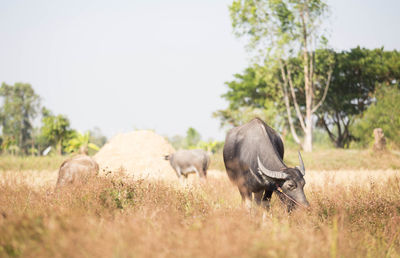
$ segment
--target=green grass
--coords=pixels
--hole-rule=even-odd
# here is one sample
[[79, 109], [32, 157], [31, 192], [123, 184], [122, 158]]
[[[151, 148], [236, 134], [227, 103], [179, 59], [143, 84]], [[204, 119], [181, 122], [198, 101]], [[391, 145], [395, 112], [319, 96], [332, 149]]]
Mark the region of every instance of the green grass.
[[[400, 169], [400, 155], [391, 152], [379, 153], [375, 153], [370, 150], [339, 149], [316, 149], [311, 153], [301, 152], [306, 168], [306, 169], [317, 170], [344, 170], [342, 169], [355, 170], [360, 169], [375, 170]], [[287, 164], [293, 166], [299, 164], [297, 151], [293, 150], [287, 150], [285, 156], [285, 160]]]
[[56, 170], [68, 156], [44, 156], [39, 157], [31, 156], [27, 156], [23, 157], [19, 156], [4, 155], [0, 155], [0, 171], [8, 171], [13, 170], [13, 171], [36, 170]]
[[[357, 169], [382, 170], [391, 169], [400, 169], [400, 154], [397, 152], [375, 153], [370, 150], [348, 149], [320, 148], [315, 148], [312, 153], [301, 152], [307, 170], [331, 170], [348, 169], [352, 170]], [[61, 164], [69, 156], [64, 156], [34, 157], [30, 156], [22, 157], [18, 156], [0, 155], [0, 171], [7, 171], [11, 170], [15, 171], [34, 170], [57, 170]], [[210, 169], [225, 171], [225, 169], [221, 151], [211, 156], [211, 160]], [[298, 165], [298, 157], [297, 150], [293, 148], [285, 150], [285, 161], [288, 166], [294, 166]]]

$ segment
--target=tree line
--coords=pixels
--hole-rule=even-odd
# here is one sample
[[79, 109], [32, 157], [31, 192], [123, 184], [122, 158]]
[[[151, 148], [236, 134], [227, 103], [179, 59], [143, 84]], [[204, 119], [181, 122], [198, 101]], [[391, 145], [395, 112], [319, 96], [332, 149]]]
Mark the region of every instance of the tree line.
[[186, 135], [184, 136], [179, 135], [175, 135], [171, 137], [167, 137], [167, 139], [176, 150], [183, 149], [202, 149], [211, 153], [215, 153], [223, 149], [224, 142], [211, 139], [206, 140], [202, 140], [201, 134], [195, 129], [193, 127], [189, 127], [186, 132]]
[[[333, 68], [325, 100], [319, 109], [314, 114], [314, 120], [315, 126], [325, 131], [334, 145], [340, 148], [349, 147], [351, 142], [359, 142], [363, 147], [370, 141], [373, 128], [382, 126], [388, 138], [399, 144], [398, 136], [400, 131], [400, 110], [396, 104], [400, 94], [399, 88], [400, 74], [400, 53], [396, 51], [386, 51], [382, 49], [367, 49], [358, 47], [348, 51], [318, 50], [315, 54], [315, 76], [319, 85], [327, 84], [324, 75], [329, 68], [325, 56], [333, 55]], [[227, 100], [229, 104], [228, 108], [215, 112], [214, 116], [220, 119], [222, 125], [229, 125], [236, 126], [245, 122], [256, 115], [261, 117], [283, 133], [290, 126], [285, 101], [285, 94], [282, 85], [283, 80], [279, 65], [269, 63], [262, 66], [257, 65], [247, 68], [243, 73], [234, 75], [235, 79], [226, 83], [228, 90], [222, 97]], [[301, 89], [303, 75], [299, 67], [300, 58], [292, 58], [285, 61], [290, 70], [291, 84], [288, 88], [292, 88], [294, 92], [289, 101], [293, 103], [295, 95], [300, 110], [304, 110], [306, 104]], [[302, 129], [298, 117], [293, 116], [294, 135], [301, 135]], [[292, 114], [296, 112], [294, 107], [290, 107]], [[301, 143], [292, 136], [294, 142]]]
[[[235, 79], [226, 83], [228, 90], [223, 96], [229, 103], [228, 109], [215, 111], [214, 116], [220, 118], [222, 125], [238, 125], [257, 115], [263, 118], [284, 135], [289, 131], [291, 139], [307, 151], [312, 151], [314, 130], [320, 128], [325, 131], [336, 148], [349, 147], [351, 143], [356, 142], [366, 146], [373, 127], [387, 127], [389, 137], [394, 140], [399, 131], [398, 118], [388, 118], [399, 114], [397, 107], [393, 106], [388, 107], [387, 93], [389, 93], [393, 101], [399, 97], [400, 55], [398, 51], [386, 51], [382, 49], [368, 49], [357, 47], [347, 51], [336, 51], [329, 48], [327, 39], [324, 34], [323, 21], [328, 17], [329, 7], [324, 0], [234, 0], [230, 7], [232, 26], [236, 35], [246, 40], [248, 49], [254, 58], [252, 63], [243, 73], [234, 75]], [[379, 113], [380, 119], [376, 118]]]
[[105, 143], [107, 139], [98, 128], [85, 133], [81, 133], [71, 127], [69, 119], [64, 115], [60, 114], [56, 115], [47, 108], [42, 106], [40, 97], [28, 83], [16, 83], [12, 86], [2, 82], [0, 89], [0, 123], [1, 129], [0, 144], [2, 153], [26, 155], [41, 155], [45, 149], [50, 150], [50, 146], [59, 154], [75, 152], [81, 151], [86, 153], [91, 149], [96, 150]]

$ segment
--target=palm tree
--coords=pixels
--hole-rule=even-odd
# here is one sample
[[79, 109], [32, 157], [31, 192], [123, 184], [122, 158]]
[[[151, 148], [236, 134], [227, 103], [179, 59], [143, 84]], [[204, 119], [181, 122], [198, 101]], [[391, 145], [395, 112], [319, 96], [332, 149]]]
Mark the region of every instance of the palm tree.
[[77, 153], [86, 154], [87, 156], [89, 148], [94, 150], [98, 152], [99, 148], [96, 144], [90, 142], [90, 132], [87, 132], [83, 134], [79, 132], [76, 132], [75, 136], [67, 142], [66, 149], [65, 147], [66, 152], [71, 153]]

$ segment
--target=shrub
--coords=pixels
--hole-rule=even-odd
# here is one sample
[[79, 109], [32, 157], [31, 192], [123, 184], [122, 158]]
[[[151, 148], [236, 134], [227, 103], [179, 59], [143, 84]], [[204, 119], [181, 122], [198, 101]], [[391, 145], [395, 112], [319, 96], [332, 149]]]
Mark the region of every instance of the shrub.
[[363, 115], [363, 117], [356, 122], [353, 128], [353, 133], [360, 142], [363, 147], [368, 146], [373, 140], [373, 128], [382, 128], [386, 137], [392, 146], [400, 146], [400, 104], [400, 90], [398, 86], [386, 86], [384, 87], [379, 87], [376, 93], [376, 103], [372, 104]]

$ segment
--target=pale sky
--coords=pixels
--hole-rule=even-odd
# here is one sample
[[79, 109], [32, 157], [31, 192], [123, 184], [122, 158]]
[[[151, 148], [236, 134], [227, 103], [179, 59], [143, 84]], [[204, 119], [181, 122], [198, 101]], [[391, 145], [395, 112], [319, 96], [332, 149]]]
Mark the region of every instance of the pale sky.
[[[84, 131], [98, 126], [108, 137], [120, 132], [126, 132], [135, 129], [154, 129], [158, 134], [167, 135], [184, 134], [188, 127], [196, 128], [204, 138], [224, 139], [225, 131], [219, 129], [219, 121], [211, 116], [215, 110], [224, 108], [228, 105], [220, 97], [226, 90], [224, 82], [232, 79], [232, 75], [243, 71], [249, 64], [249, 56], [245, 51], [243, 42], [233, 36], [228, 9], [231, 0], [170, 0], [90, 1], [0, 0], [0, 82], [11, 84], [18, 82], [30, 83], [42, 99], [42, 104], [57, 114], [66, 114], [70, 120], [73, 128]], [[369, 48], [382, 47], [389, 50], [400, 49], [399, 17], [400, 0], [332, 0], [327, 3], [331, 5], [330, 32], [330, 45], [338, 50], [361, 46]]]

